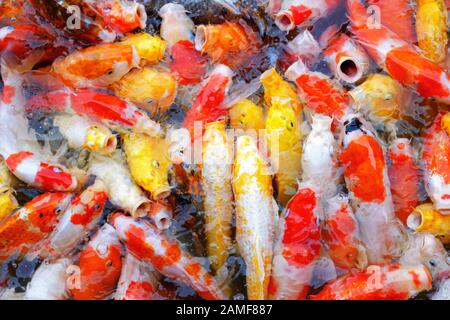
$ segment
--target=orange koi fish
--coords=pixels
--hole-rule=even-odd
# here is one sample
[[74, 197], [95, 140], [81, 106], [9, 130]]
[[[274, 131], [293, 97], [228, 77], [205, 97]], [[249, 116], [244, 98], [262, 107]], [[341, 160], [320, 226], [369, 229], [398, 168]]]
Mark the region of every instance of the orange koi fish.
[[310, 72], [302, 61], [298, 61], [290, 66], [286, 72], [286, 77], [290, 80], [296, 83], [301, 95], [306, 100], [306, 107], [314, 112], [328, 116], [334, 119], [333, 124], [333, 132], [337, 129], [344, 116], [348, 111], [349, 107], [349, 99], [348, 95], [341, 86], [333, 81], [325, 75], [319, 72]]
[[354, 215], [352, 208], [350, 207], [348, 197], [341, 194], [338, 195], [328, 200], [325, 207], [324, 220], [321, 227], [321, 235], [328, 253], [337, 267], [348, 270], [355, 268], [362, 269], [366, 268], [368, 264], [366, 250], [363, 245], [359, 235], [359, 230], [358, 223]]
[[158, 286], [159, 276], [153, 267], [147, 263], [139, 260], [129, 253], [127, 253], [123, 264], [121, 273], [116, 292], [114, 295], [114, 300], [155, 300], [158, 296], [157, 292]]
[[181, 85], [188, 85], [200, 83], [206, 73], [206, 67], [207, 59], [206, 55], [196, 50], [194, 43], [194, 24], [191, 19], [187, 16], [185, 8], [182, 5], [173, 3], [168, 3], [160, 9], [159, 14], [162, 19], [161, 30], [160, 30], [162, 38], [168, 42], [171, 57], [170, 66], [170, 71], [174, 74]]
[[117, 43], [112, 44], [103, 44], [81, 49], [63, 58], [59, 58], [53, 62], [52, 72], [68, 86], [75, 88], [98, 87], [106, 87], [119, 80], [132, 69], [139, 66], [140, 58], [134, 46]]
[[341, 0], [270, 0], [269, 7], [273, 13], [275, 11], [275, 22], [280, 29], [284, 31], [290, 31], [297, 27], [303, 27], [314, 24], [318, 20], [330, 14], [339, 4]]
[[404, 237], [402, 225], [395, 217], [384, 152], [380, 143], [360, 117], [350, 114], [344, 124], [345, 128], [343, 140], [343, 150], [340, 157], [344, 170], [345, 181], [350, 194], [350, 200], [360, 227], [362, 240], [366, 247], [370, 263], [378, 264], [386, 260], [399, 255], [404, 241]]
[[73, 199], [69, 207], [61, 217], [53, 232], [40, 252], [45, 255], [44, 251], [48, 250], [48, 254], [54, 258], [64, 256], [72, 252], [97, 225], [101, 217], [107, 198], [106, 188], [103, 182], [97, 179], [94, 184], [90, 186]]
[[206, 271], [203, 266], [185, 251], [181, 247], [178, 241], [170, 239], [165, 236], [155, 227], [146, 221], [134, 219], [121, 213], [117, 213], [112, 216], [111, 221], [118, 233], [120, 238], [126, 245], [128, 250], [137, 258], [151, 264], [162, 274], [167, 277], [181, 281], [193, 287], [203, 299], [225, 299], [225, 295], [220, 289], [213, 276]]
[[133, 130], [139, 133], [145, 133], [151, 136], [159, 135], [162, 131], [161, 126], [152, 120], [136, 106], [126, 101], [114, 96], [86, 89], [82, 89], [75, 93], [67, 90], [59, 90], [35, 96], [27, 101], [26, 110], [30, 112], [39, 110], [50, 112], [63, 112], [74, 113], [102, 123], [109, 127], [119, 131], [124, 131]]
[[390, 264], [385, 266], [371, 266], [362, 271], [352, 271], [348, 274], [328, 284], [317, 294], [310, 297], [311, 300], [406, 300], [415, 296], [420, 292], [432, 289], [432, 281], [430, 273], [426, 267], [422, 265], [411, 266], [395, 264]]
[[58, 217], [68, 206], [72, 197], [71, 193], [56, 192], [58, 193], [45, 193], [36, 197], [17, 211], [13, 213], [0, 224], [0, 261], [3, 261], [12, 255], [18, 253], [22, 255], [26, 254], [34, 246], [39, 242], [46, 238], [53, 230], [58, 221]]
[[243, 65], [248, 59], [256, 54], [261, 45], [261, 40], [255, 32], [247, 25], [243, 22], [237, 23], [225, 22], [224, 24], [216, 25], [201, 25], [197, 27], [195, 39], [195, 49], [203, 53], [207, 53], [211, 58], [214, 63], [224, 64], [233, 69]]
[[423, 137], [424, 139], [424, 145], [422, 155], [422, 165], [424, 169], [425, 176], [424, 177], [426, 189], [436, 208], [445, 214], [450, 213], [450, 136], [444, 129], [444, 124], [445, 114], [441, 113], [435, 118], [431, 127], [426, 130]]
[[278, 238], [275, 243], [272, 270], [272, 274], [269, 287], [269, 298], [280, 300], [302, 300], [306, 298], [312, 278], [315, 262], [320, 254], [320, 230], [318, 222], [321, 214], [317, 195], [315, 191], [309, 187], [308, 183], [304, 183], [299, 186], [298, 192], [289, 202], [280, 221]]
[[98, 12], [99, 15], [102, 16], [106, 24], [115, 30], [120, 33], [126, 33], [138, 28], [144, 29], [146, 25], [147, 16], [144, 5], [133, 0], [122, 1], [120, 0], [82, 0], [83, 4], [87, 5], [94, 11]]
[[409, 44], [392, 31], [383, 25], [377, 26], [377, 29], [368, 22], [371, 21], [361, 0], [347, 0], [347, 6], [354, 33], [357, 39], [365, 48], [378, 65], [384, 68], [387, 73], [393, 78], [402, 84], [416, 90], [423, 98], [434, 98], [439, 101], [447, 104], [450, 103], [450, 75], [439, 65], [423, 57]]
[[419, 196], [420, 196], [419, 183], [420, 185], [419, 169], [416, 162], [412, 146], [409, 140], [401, 138], [394, 140], [391, 144], [388, 154], [389, 166], [388, 171], [394, 207], [396, 215], [405, 225], [408, 216], [413, 211], [420, 201]]
[[[105, 224], [95, 235], [81, 252], [78, 265], [79, 269], [79, 281], [74, 281], [72, 288], [69, 288], [73, 298], [76, 300], [101, 300], [110, 296], [116, 288], [119, 278], [121, 274], [122, 262], [121, 254], [122, 248], [115, 230], [111, 225]], [[75, 277], [78, 275], [72, 275]]]

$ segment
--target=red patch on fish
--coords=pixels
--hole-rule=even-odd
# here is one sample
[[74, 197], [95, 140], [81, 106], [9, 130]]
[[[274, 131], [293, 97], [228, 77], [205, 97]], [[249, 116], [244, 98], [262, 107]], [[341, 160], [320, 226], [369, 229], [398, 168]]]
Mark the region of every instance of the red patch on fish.
[[104, 192], [97, 192], [91, 191], [94, 195], [92, 199], [87, 203], [83, 203], [81, 195], [72, 201], [72, 206], [76, 208], [80, 206], [83, 211], [78, 213], [73, 214], [71, 217], [71, 221], [73, 224], [86, 226], [93, 221], [93, 219], [99, 216], [103, 212], [104, 206], [108, 197], [108, 195]]
[[312, 13], [312, 9], [303, 5], [299, 5], [297, 6], [291, 6], [290, 9], [289, 9], [292, 15], [293, 21], [295, 25], [300, 25], [306, 21], [311, 17]]
[[27, 152], [23, 151], [25, 152], [19, 152], [11, 155], [6, 159], [6, 163], [8, 167], [12, 172], [16, 171], [17, 167], [26, 159], [34, 155], [33, 154], [32, 152]]
[[183, 85], [195, 84], [201, 81], [206, 72], [207, 57], [203, 54], [195, 49], [194, 45], [191, 41], [183, 40], [174, 44], [171, 49], [171, 55], [170, 70], [177, 78], [179, 83]]
[[15, 88], [11, 86], [5, 85], [3, 89], [3, 93], [2, 100], [5, 104], [9, 104], [11, 103], [13, 98], [15, 94]]
[[40, 168], [35, 177], [34, 181], [36, 185], [45, 190], [49, 190], [68, 191], [74, 186], [74, 177], [70, 173], [66, 172], [64, 168], [57, 166], [45, 163], [41, 163]]

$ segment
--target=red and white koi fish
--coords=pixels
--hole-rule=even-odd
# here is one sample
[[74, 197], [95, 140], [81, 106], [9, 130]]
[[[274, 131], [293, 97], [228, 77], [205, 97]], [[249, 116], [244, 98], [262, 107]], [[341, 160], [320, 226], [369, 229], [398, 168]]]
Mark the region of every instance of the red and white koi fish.
[[275, 14], [275, 22], [280, 29], [284, 31], [289, 31], [297, 27], [304, 27], [313, 24], [318, 20], [330, 14], [339, 4], [341, 0], [271, 0], [269, 4], [270, 11]]
[[426, 189], [436, 208], [443, 214], [450, 214], [450, 136], [446, 131], [444, 127], [444, 120], [446, 116], [444, 113], [440, 113], [434, 120], [430, 128], [427, 129], [424, 134], [424, 144], [422, 154], [422, 164], [425, 175], [424, 177]]
[[69, 288], [73, 298], [76, 300], [101, 300], [110, 296], [115, 290], [121, 273], [122, 265], [122, 248], [115, 230], [111, 225], [105, 224], [95, 235], [81, 252], [78, 265], [79, 269], [79, 274], [74, 274], [73, 277], [79, 277], [72, 285], [73, 287]]
[[333, 132], [337, 129], [341, 123], [344, 116], [348, 113], [349, 107], [349, 98], [342, 86], [335, 82], [325, 75], [319, 72], [310, 72], [302, 61], [298, 61], [290, 66], [286, 72], [286, 77], [297, 84], [300, 94], [306, 100], [306, 107], [316, 113], [322, 114], [333, 118]]
[[306, 66], [311, 67], [317, 63], [319, 57], [322, 52], [322, 49], [318, 41], [312, 35], [309, 30], [305, 29], [286, 45], [286, 55], [281, 61], [283, 65], [286, 69], [291, 65], [300, 59]]
[[95, 227], [100, 220], [107, 198], [106, 187], [102, 181], [97, 179], [93, 185], [89, 187], [74, 198], [68, 208], [61, 217], [53, 232], [42, 248], [40, 256], [49, 254], [53, 258], [62, 257], [72, 252], [87, 236]]
[[434, 98], [439, 101], [448, 104], [450, 103], [450, 75], [439, 65], [423, 57], [409, 44], [392, 31], [383, 25], [374, 27], [369, 23], [370, 19], [365, 7], [360, 0], [347, 0], [347, 6], [354, 33], [357, 39], [364, 47], [377, 64], [384, 68], [387, 73], [393, 78], [402, 84], [416, 90], [423, 98]]
[[194, 43], [194, 23], [187, 15], [186, 10], [182, 5], [174, 3], [168, 3], [160, 9], [159, 14], [162, 19], [160, 32], [162, 37], [167, 43], [171, 54], [170, 69], [172, 73], [177, 77], [178, 82], [182, 85], [198, 84], [206, 73], [207, 56], [196, 50]]
[[337, 79], [347, 83], [354, 83], [358, 81], [367, 74], [370, 64], [370, 60], [363, 48], [347, 35], [343, 33], [340, 33], [328, 40], [328, 44], [324, 52], [324, 57], [330, 69]]
[[119, 213], [112, 216], [111, 222], [116, 229], [121, 239], [126, 245], [128, 250], [137, 258], [151, 264], [163, 275], [173, 279], [181, 281], [191, 286], [195, 289], [200, 296], [205, 299], [226, 299], [212, 275], [208, 273], [200, 263], [188, 253], [181, 248], [181, 244], [177, 241], [168, 238], [152, 225], [146, 221], [134, 219], [123, 214]]
[[321, 197], [325, 198], [336, 195], [339, 177], [338, 166], [338, 156], [339, 148], [337, 143], [331, 130], [333, 120], [329, 117], [318, 114], [312, 116], [312, 130], [307, 137], [303, 145], [302, 163], [303, 175], [303, 181], [309, 181]]
[[355, 215], [359, 223], [362, 239], [366, 247], [370, 264], [377, 264], [399, 256], [404, 239], [403, 226], [395, 217], [384, 151], [380, 143], [362, 119], [356, 115], [349, 115], [344, 124], [343, 150], [339, 156], [344, 169], [345, 180], [350, 196], [351, 204], [355, 211]]
[[348, 197], [342, 194], [338, 195], [328, 200], [325, 206], [324, 219], [321, 228], [322, 239], [329, 255], [337, 267], [348, 270], [355, 268], [362, 269], [367, 267], [368, 262], [366, 250], [362, 243], [359, 233], [358, 223], [351, 207], [350, 208]]
[[367, 2], [370, 6], [367, 11], [374, 14], [374, 18], [379, 20], [380, 23], [395, 33], [402, 39], [412, 45], [416, 43], [417, 39], [414, 27], [414, 9], [409, 0], [368, 0]]
[[70, 193], [56, 192], [58, 193], [45, 193], [36, 197], [17, 211], [13, 213], [0, 223], [0, 262], [4, 261], [13, 254], [25, 255], [33, 247], [39, 242], [43, 240], [52, 232], [58, 221], [59, 215], [69, 206], [72, 196]]
[[126, 33], [139, 28], [143, 29], [146, 25], [147, 15], [144, 5], [133, 0], [129, 1], [113, 0], [83, 0], [82, 2], [100, 15], [101, 15], [105, 23], [113, 29], [120, 33]]
[[308, 183], [300, 184], [298, 193], [289, 201], [279, 224], [279, 233], [274, 248], [274, 253], [272, 269], [272, 274], [269, 287], [269, 298], [280, 300], [301, 300], [305, 299], [308, 293], [312, 278], [315, 262], [319, 258], [321, 246], [320, 241], [320, 236], [319, 217], [321, 216], [317, 193], [310, 187]]
[[67, 287], [67, 279], [69, 275], [67, 272], [67, 268], [71, 265], [71, 259], [63, 258], [52, 262], [44, 261], [34, 273], [31, 280], [28, 284], [25, 294], [24, 299], [29, 300], [66, 300], [70, 298], [69, 291]]
[[158, 288], [159, 275], [151, 265], [134, 257], [131, 253], [127, 253], [123, 264], [121, 274], [116, 291], [114, 295], [114, 300], [155, 300], [158, 296], [157, 290]]
[[24, 151], [10, 154], [5, 160], [10, 171], [18, 178], [24, 182], [34, 187], [47, 191], [74, 191], [78, 186], [78, 180], [76, 176], [63, 166], [49, 163], [42, 160], [39, 156], [32, 152]]
[[109, 127], [120, 131], [133, 130], [136, 132], [149, 134], [151, 136], [160, 135], [162, 132], [161, 126], [152, 120], [136, 106], [126, 101], [111, 95], [106, 94], [87, 89], [83, 89], [76, 92], [72, 92], [67, 90], [59, 90], [35, 96], [27, 101], [26, 110], [30, 112], [34, 111], [63, 112], [74, 113], [81, 116], [85, 116], [94, 121], [101, 122]]
[[213, 122], [224, 119], [228, 111], [223, 104], [232, 83], [233, 71], [225, 65], [217, 65], [209, 76], [202, 85], [202, 88], [195, 98], [190, 109], [186, 115], [183, 123], [183, 127], [191, 131], [191, 137], [193, 137], [192, 131], [194, 127], [195, 122], [203, 122], [203, 128], [206, 123]]
[[75, 88], [98, 87], [106, 87], [119, 80], [132, 69], [139, 66], [140, 57], [134, 45], [115, 43], [113, 44], [103, 44], [81, 49], [67, 56], [56, 59], [53, 64], [52, 69], [53, 74], [63, 81], [68, 86]]
[[413, 266], [393, 264], [383, 266], [371, 266], [362, 271], [352, 271], [348, 274], [328, 284], [317, 294], [310, 297], [311, 300], [406, 300], [415, 296], [421, 292], [432, 289], [432, 283], [431, 276], [427, 268], [422, 265], [417, 265]]
[[420, 183], [419, 170], [411, 143], [408, 139], [401, 138], [393, 141], [389, 149], [388, 156], [389, 166], [388, 171], [394, 207], [396, 216], [406, 225], [406, 222], [409, 215], [416, 207], [420, 201]]

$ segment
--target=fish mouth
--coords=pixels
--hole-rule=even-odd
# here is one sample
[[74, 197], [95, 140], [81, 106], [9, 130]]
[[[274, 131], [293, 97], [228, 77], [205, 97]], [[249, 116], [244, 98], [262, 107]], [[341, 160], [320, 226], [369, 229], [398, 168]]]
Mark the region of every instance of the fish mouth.
[[288, 10], [280, 12], [276, 15], [275, 22], [279, 28], [283, 31], [290, 31], [294, 29], [296, 25], [292, 13]]
[[147, 216], [151, 208], [151, 204], [150, 201], [145, 199], [140, 202], [132, 212], [132, 216], [137, 218], [141, 218]]
[[205, 26], [202, 25], [197, 27], [196, 33], [194, 41], [194, 45], [196, 50], [202, 52], [203, 52], [206, 45], [207, 40], [206, 37], [206, 26]]
[[354, 59], [350, 58], [340, 60], [338, 65], [337, 68], [338, 77], [344, 81], [348, 83], [354, 83], [361, 79], [363, 75], [363, 71], [362, 69]]
[[422, 213], [421, 213], [418, 211], [414, 211], [408, 216], [407, 221], [407, 226], [411, 229], [415, 231], [421, 226], [423, 221], [422, 217]]
[[137, 8], [137, 9], [136, 13], [139, 19], [140, 24], [140, 28], [143, 29], [146, 27], [147, 15], [146, 10], [143, 4], [139, 4]]

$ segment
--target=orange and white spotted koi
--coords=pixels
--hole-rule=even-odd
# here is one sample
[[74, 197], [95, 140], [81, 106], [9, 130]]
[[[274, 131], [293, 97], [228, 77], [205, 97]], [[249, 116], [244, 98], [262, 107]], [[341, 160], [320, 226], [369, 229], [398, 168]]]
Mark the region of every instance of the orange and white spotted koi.
[[342, 118], [348, 113], [349, 107], [349, 99], [348, 95], [342, 87], [325, 75], [319, 72], [310, 72], [302, 61], [298, 61], [290, 66], [286, 72], [286, 77], [290, 80], [296, 83], [298, 89], [301, 97], [303, 97], [306, 103], [305, 107], [310, 110], [316, 113], [328, 116], [333, 118], [333, 131], [337, 130], [342, 122]]
[[143, 261], [139, 260], [131, 254], [127, 253], [123, 262], [121, 274], [116, 291], [114, 295], [114, 300], [154, 300], [158, 298], [157, 288], [158, 288], [159, 275], [151, 265]]
[[21, 208], [2, 221], [0, 225], [0, 263], [15, 254], [23, 255], [27, 253], [30, 249], [43, 240], [52, 232], [58, 221], [59, 215], [69, 206], [72, 196], [70, 193], [56, 192], [58, 193], [45, 193], [36, 197]]
[[106, 187], [102, 181], [97, 179], [94, 184], [90, 186], [73, 199], [69, 207], [61, 216], [57, 225], [41, 250], [40, 256], [49, 255], [53, 258], [62, 257], [72, 252], [86, 237], [96, 226], [100, 220], [107, 198]]
[[393, 78], [402, 84], [416, 90], [423, 98], [434, 98], [439, 101], [448, 104], [450, 103], [450, 75], [439, 65], [423, 57], [408, 43], [382, 24], [376, 27], [376, 28], [369, 23], [370, 19], [365, 7], [360, 0], [347, 0], [347, 5], [353, 31], [357, 39], [364, 47], [379, 66], [383, 67], [386, 72]]
[[275, 22], [280, 29], [284, 31], [290, 31], [297, 27], [303, 27], [314, 24], [318, 20], [330, 14], [339, 4], [341, 0], [271, 0], [269, 4], [270, 12], [271, 10], [275, 17]]
[[434, 120], [431, 126], [424, 132], [424, 144], [422, 154], [422, 165], [425, 174], [424, 178], [425, 182], [425, 187], [436, 208], [444, 214], [450, 214], [450, 136], [444, 127], [445, 113], [440, 113]]
[[396, 216], [406, 225], [406, 221], [409, 215], [415, 208], [418, 204], [420, 200], [420, 183], [419, 170], [411, 143], [408, 139], [401, 138], [393, 141], [390, 146], [388, 153], [389, 166], [388, 171], [394, 207]]
[[395, 264], [390, 264], [383, 266], [371, 266], [361, 272], [355, 270], [328, 284], [317, 294], [310, 297], [311, 300], [406, 300], [415, 296], [421, 292], [432, 289], [432, 281], [430, 273], [426, 267], [420, 264], [411, 266]]
[[342, 269], [349, 270], [355, 268], [362, 269], [366, 268], [368, 263], [366, 250], [362, 243], [359, 233], [358, 223], [351, 207], [350, 208], [348, 197], [342, 194], [341, 194], [327, 200], [324, 211], [324, 219], [321, 226], [321, 233], [325, 248], [336, 266]]
[[207, 272], [205, 268], [193, 257], [187, 252], [183, 250], [179, 242], [168, 238], [155, 227], [149, 223], [143, 220], [134, 219], [121, 213], [117, 213], [112, 216], [111, 221], [118, 233], [120, 238], [125, 244], [129, 252], [138, 259], [151, 264], [163, 275], [170, 278], [181, 281], [191, 286], [203, 299], [225, 299], [225, 295], [220, 289], [213, 276]]
[[76, 300], [101, 300], [111, 296], [116, 288], [121, 273], [122, 265], [122, 248], [115, 230], [110, 224], [104, 224], [89, 242], [85, 248], [81, 251], [78, 265], [79, 269], [79, 274], [74, 274], [73, 277], [79, 276], [79, 279], [75, 279], [70, 290], [72, 297]]
[[269, 298], [280, 300], [301, 300], [305, 299], [308, 293], [312, 278], [315, 262], [319, 258], [321, 248], [320, 237], [319, 217], [321, 216], [319, 201], [317, 193], [312, 189], [308, 183], [304, 183], [299, 186], [298, 193], [289, 201], [281, 219], [279, 225], [277, 239], [274, 248], [274, 255], [272, 265], [272, 274], [269, 289]]
[[368, 126], [362, 118], [356, 115], [349, 115], [344, 124], [343, 148], [340, 158], [344, 171], [345, 180], [350, 196], [351, 204], [355, 211], [355, 215], [359, 223], [362, 239], [367, 251], [370, 264], [377, 264], [399, 256], [404, 239], [404, 232], [402, 224], [395, 217], [386, 162], [383, 149], [380, 143], [373, 133], [369, 130]]
[[60, 90], [38, 95], [28, 100], [26, 106], [26, 110], [30, 112], [36, 111], [57, 112], [65, 112], [77, 114], [102, 123], [108, 127], [122, 132], [132, 130], [138, 133], [145, 133], [151, 136], [160, 135], [162, 132], [161, 126], [150, 118], [136, 106], [115, 96], [87, 89], [83, 89], [76, 92], [72, 92], [67, 90]]

